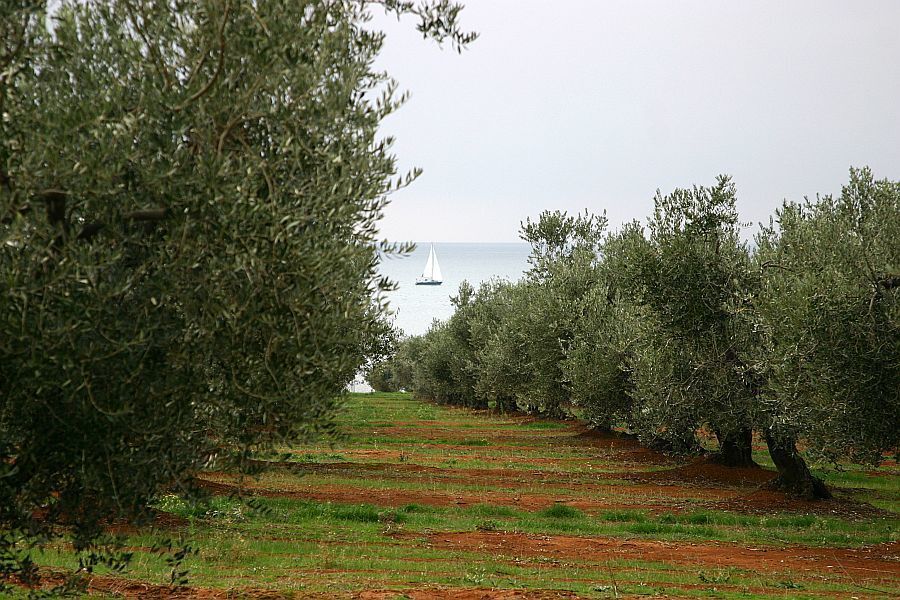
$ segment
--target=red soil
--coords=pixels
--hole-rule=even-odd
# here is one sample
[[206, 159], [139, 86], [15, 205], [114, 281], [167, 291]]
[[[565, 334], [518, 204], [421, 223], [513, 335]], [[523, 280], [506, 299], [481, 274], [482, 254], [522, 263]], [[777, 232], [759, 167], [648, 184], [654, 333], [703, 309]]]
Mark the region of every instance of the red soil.
[[[393, 507], [415, 504], [438, 506], [463, 506], [484, 503], [538, 511], [560, 502], [588, 511], [639, 509], [661, 512], [680, 511], [688, 501], [692, 508], [718, 509], [755, 514], [768, 514], [779, 511], [858, 519], [890, 515], [872, 506], [846, 498], [823, 501], [808, 501], [786, 495], [769, 487], [776, 473], [760, 468], [730, 468], [702, 459], [692, 463], [662, 471], [634, 473], [590, 473], [568, 474], [564, 472], [505, 469], [456, 469], [432, 467], [406, 463], [334, 463], [301, 465], [297, 463], [271, 464], [319, 474], [334, 474], [361, 480], [359, 486], [306, 484], [299, 480], [296, 485], [271, 489], [253, 479], [244, 480], [243, 494], [270, 497], [285, 497], [334, 502], [371, 504]], [[464, 482], [468, 485], [480, 485], [486, 488], [512, 488], [538, 485], [567, 488], [570, 492], [553, 495], [525, 492], [485, 491], [481, 492], [385, 489], [372, 489], [366, 485], [374, 476], [381, 480], [433, 483]], [[236, 476], [222, 473], [207, 473], [200, 482], [201, 486], [219, 494], [233, 494], [239, 491]], [[628, 479], [635, 482], [629, 485], [605, 484], [607, 478]], [[626, 439], [621, 445], [632, 443]]]
[[357, 477], [367, 479], [377, 475], [381, 480], [445, 482], [475, 482], [493, 487], [529, 484], [572, 486], [591, 484], [602, 479], [622, 479], [620, 472], [611, 472], [601, 471], [584, 471], [576, 473], [559, 470], [522, 468], [518, 469], [506, 468], [462, 468], [436, 467], [407, 463], [312, 463], [256, 461], [256, 464], [265, 468], [279, 468], [300, 473], [313, 473], [319, 475], [336, 475], [346, 478]]
[[497, 532], [462, 532], [458, 533], [438, 533], [428, 536], [428, 546], [517, 557], [540, 557], [583, 561], [638, 560], [710, 567], [731, 567], [760, 572], [789, 572], [793, 574], [832, 574], [854, 579], [895, 584], [900, 580], [900, 541], [857, 549], [839, 548], [818, 548], [795, 546], [780, 548], [761, 547], [749, 548], [730, 544], [674, 542], [664, 542], [645, 540], [625, 540], [613, 538], [532, 535]]
[[788, 495], [771, 487], [778, 473], [762, 468], [739, 468], [723, 466], [708, 459], [700, 459], [689, 464], [667, 470], [618, 476], [623, 479], [641, 482], [657, 482], [667, 490], [676, 486], [680, 488], [699, 486], [708, 491], [719, 485], [723, 488], [742, 489], [729, 497], [721, 499], [708, 508], [754, 514], [770, 514], [778, 512], [789, 512], [857, 519], [883, 516], [892, 517], [891, 513], [852, 499], [837, 497], [831, 500], [808, 500]]
[[[525, 494], [518, 496], [492, 492], [470, 493], [451, 493], [445, 492], [366, 488], [362, 482], [360, 487], [335, 485], [314, 485], [305, 489], [285, 490], [270, 490], [253, 486], [253, 481], [241, 490], [233, 483], [204, 479], [199, 482], [200, 486], [216, 494], [225, 495], [240, 493], [268, 497], [279, 497], [354, 504], [371, 504], [388, 507], [399, 507], [411, 504], [435, 506], [467, 506], [485, 503], [534, 511], [544, 509], [561, 502], [580, 509], [589, 511], [606, 510], [623, 510], [640, 509], [662, 511], [671, 511], [683, 508], [676, 500], [705, 495], [709, 490], [689, 490], [686, 496], [675, 490], [664, 495], [676, 502], [658, 502], [648, 499], [635, 503], [603, 499], [602, 495], [596, 500], [587, 500], [545, 495]], [[626, 486], [629, 493], [634, 492], [636, 497], [659, 492], [659, 486], [645, 485]], [[605, 493], [617, 493], [623, 491], [623, 486], [605, 486]], [[712, 494], [708, 498], [719, 499], [727, 496]]]
[[854, 520], [877, 518], [895, 518], [896, 514], [875, 507], [870, 504], [857, 501], [850, 498], [837, 496], [830, 500], [807, 500], [787, 495], [783, 492], [772, 489], [762, 488], [743, 493], [718, 502], [708, 508], [712, 509], [761, 515], [775, 514], [780, 512], [810, 514]]
[[765, 485], [769, 483], [777, 476], [776, 472], [761, 468], [747, 468], [729, 467], [718, 464], [708, 459], [699, 459], [689, 464], [661, 471], [637, 473], [621, 477], [625, 479], [646, 482], [663, 482], [701, 484], [705, 486], [713, 485], [741, 487]]
[[[492, 451], [504, 447], [503, 440], [523, 441], [532, 438], [541, 442], [541, 446], [535, 446], [532, 450], [546, 450], [548, 440], [553, 439], [560, 445], [598, 448], [605, 451], [619, 461], [665, 465], [674, 462], [671, 458], [659, 452], [644, 447], [632, 436], [616, 431], [600, 431], [572, 421], [558, 421], [568, 427], [563, 429], [545, 430], [500, 430], [490, 427], [458, 428], [431, 421], [411, 421], [403, 424], [379, 429], [379, 433], [401, 437], [410, 435], [410, 429], [415, 429], [417, 438], [434, 442], [439, 442], [481, 439], [490, 440]], [[474, 450], [471, 446], [442, 443], [437, 445], [444, 449], [465, 450]], [[522, 424], [538, 421], [543, 422], [547, 420], [530, 417], [519, 418]], [[524, 448], [520, 445], [508, 446], [512, 454]], [[437, 444], [423, 443], [417, 445], [429, 447]]]
[[[775, 472], [759, 468], [729, 468], [703, 459], [693, 463], [663, 471], [628, 474], [584, 473], [571, 475], [562, 472], [503, 469], [448, 469], [409, 464], [363, 463], [340, 463], [303, 465], [302, 469], [321, 474], [335, 474], [360, 478], [360, 485], [323, 485], [298, 483], [289, 489], [268, 489], [254, 479], [244, 480], [243, 494], [350, 503], [364, 503], [393, 507], [415, 504], [438, 506], [462, 506], [485, 503], [538, 511], [560, 502], [588, 511], [639, 509], [661, 512], [681, 511], [689, 501], [692, 508], [718, 509], [753, 514], [770, 514], [774, 512], [789, 512], [856, 519], [889, 516], [885, 511], [848, 498], [838, 498], [827, 501], [810, 501], [792, 497], [769, 487]], [[375, 475], [384, 480], [444, 483], [464, 481], [470, 485], [481, 485], [487, 488], [543, 485], [570, 489], [570, 493], [546, 494], [485, 491], [478, 493], [368, 488], [366, 483]], [[232, 474], [209, 473], [200, 482], [201, 486], [220, 494], [232, 494], [238, 491], [236, 479]], [[629, 485], [603, 484], [605, 478], [629, 479], [635, 482]], [[298, 468], [297, 463], [287, 463], [292, 468]]]
[[[206, 600], [231, 598], [235, 597], [234, 592], [188, 587], [174, 587], [151, 584], [125, 579], [96, 575], [89, 575], [86, 581], [88, 594], [112, 595], [117, 597], [146, 599], [153, 600], [184, 600], [191, 599]], [[66, 583], [67, 578], [63, 573], [42, 569], [40, 575], [40, 588], [46, 590]], [[280, 598], [284, 596], [266, 595], [266, 591], [259, 594], [253, 592], [252, 597], [261, 599], [270, 598]], [[6, 582], [27, 589], [36, 589], [32, 586], [23, 584], [15, 579]]]
[[419, 425], [410, 425], [383, 427], [376, 429], [379, 434], [401, 438], [410, 436], [413, 432], [417, 440], [437, 441], [460, 440], [490, 440], [493, 448], [495, 443], [504, 440], [523, 440], [531, 437], [544, 440], [549, 436], [568, 433], [564, 430], [539, 430], [532, 431], [500, 430], [489, 426], [458, 428], [446, 425], [436, 426], [427, 424]]
[[109, 532], [117, 534], [133, 534], [146, 527], [163, 530], [173, 530], [185, 527], [190, 524], [188, 520], [175, 514], [156, 511], [151, 522], [138, 524], [122, 520], [110, 523], [107, 527]]
[[617, 431], [604, 431], [580, 426], [576, 428], [577, 434], [568, 438], [567, 442], [571, 445], [594, 447], [608, 451], [612, 458], [621, 462], [657, 465], [666, 465], [675, 463], [673, 459], [660, 452], [645, 447], [633, 436]]
[[559, 591], [542, 591], [479, 589], [456, 588], [446, 589], [435, 588], [430, 589], [387, 591], [366, 591], [353, 596], [359, 600], [395, 600], [400, 595], [411, 600], [534, 600], [578, 599], [577, 595], [571, 592]]

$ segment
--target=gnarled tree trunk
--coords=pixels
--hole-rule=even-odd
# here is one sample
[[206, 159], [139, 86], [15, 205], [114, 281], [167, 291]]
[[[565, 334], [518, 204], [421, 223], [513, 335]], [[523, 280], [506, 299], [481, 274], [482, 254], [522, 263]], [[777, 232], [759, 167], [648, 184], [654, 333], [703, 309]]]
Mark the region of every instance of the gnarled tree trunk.
[[520, 412], [518, 405], [514, 397], [503, 396], [498, 398], [496, 401], [496, 411], [502, 414]]
[[765, 437], [770, 454], [779, 474], [776, 484], [784, 491], [795, 494], [807, 499], [828, 499], [832, 497], [824, 482], [812, 475], [803, 458], [797, 450], [795, 438], [775, 435], [771, 430], [767, 429], [765, 433]]
[[720, 464], [731, 467], [754, 467], [758, 466], [754, 461], [752, 457], [752, 428], [748, 425], [735, 432], [730, 432], [714, 431], [718, 440], [720, 449], [713, 459]]

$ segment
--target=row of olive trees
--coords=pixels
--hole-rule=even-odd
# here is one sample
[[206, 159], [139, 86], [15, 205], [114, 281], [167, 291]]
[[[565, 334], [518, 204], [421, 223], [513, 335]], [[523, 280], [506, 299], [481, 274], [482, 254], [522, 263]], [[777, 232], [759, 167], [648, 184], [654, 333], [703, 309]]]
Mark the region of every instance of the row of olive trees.
[[900, 199], [900, 184], [874, 180], [869, 170], [854, 171], [840, 197], [785, 204], [771, 224], [760, 231], [752, 247], [740, 240], [734, 185], [724, 176], [712, 188], [697, 187], [657, 196], [646, 230], [636, 222], [609, 233], [604, 218], [547, 213], [523, 226], [523, 238], [532, 244], [531, 268], [518, 283], [492, 282], [476, 291], [464, 283], [454, 301], [457, 312], [445, 323], [436, 323], [426, 335], [407, 339], [389, 364], [394, 385], [443, 402], [504, 410], [523, 410], [555, 417], [572, 412], [599, 428], [626, 427], [648, 445], [676, 453], [699, 450], [698, 431], [707, 430], [718, 440], [717, 460], [732, 466], [752, 466], [751, 442], [755, 431], [765, 440], [784, 488], [807, 497], [828, 497], [828, 490], [810, 473], [796, 446], [799, 440], [815, 455], [835, 460], [845, 457], [872, 462], [900, 443]]
[[29, 544], [59, 534], [59, 523], [74, 525], [76, 548], [89, 547], [104, 525], [117, 518], [145, 515], [162, 489], [187, 491], [197, 470], [213, 462], [245, 464], [251, 450], [327, 428], [343, 387], [389, 337], [379, 295], [389, 284], [377, 275], [378, 254], [398, 249], [377, 242], [377, 223], [390, 192], [413, 178], [397, 178], [389, 140], [378, 139], [378, 124], [402, 102], [391, 79], [372, 66], [384, 37], [370, 26], [371, 5], [419, 18], [422, 33], [461, 46], [475, 38], [457, 29], [459, 6], [449, 2], [282, 0], [270, 1], [74, 0], [57, 3], [15, 0], [0, 9], [0, 574], [35, 575], [27, 559]]

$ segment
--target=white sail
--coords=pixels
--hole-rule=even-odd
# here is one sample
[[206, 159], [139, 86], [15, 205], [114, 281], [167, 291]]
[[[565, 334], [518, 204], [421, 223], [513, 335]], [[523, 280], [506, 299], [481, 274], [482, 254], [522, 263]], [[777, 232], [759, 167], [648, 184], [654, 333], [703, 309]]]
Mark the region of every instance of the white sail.
[[432, 270], [431, 279], [437, 282], [442, 282], [442, 275], [441, 271], [436, 254], [434, 250], [434, 246], [432, 244], [431, 251], [431, 261], [433, 264]]
[[425, 267], [422, 274], [422, 278], [428, 280], [433, 279], [433, 274], [435, 258], [434, 248], [432, 244], [430, 251]]
[[426, 264], [421, 277], [417, 279], [416, 284], [419, 285], [438, 285], [442, 283], [442, 275], [433, 245], [432, 243]]

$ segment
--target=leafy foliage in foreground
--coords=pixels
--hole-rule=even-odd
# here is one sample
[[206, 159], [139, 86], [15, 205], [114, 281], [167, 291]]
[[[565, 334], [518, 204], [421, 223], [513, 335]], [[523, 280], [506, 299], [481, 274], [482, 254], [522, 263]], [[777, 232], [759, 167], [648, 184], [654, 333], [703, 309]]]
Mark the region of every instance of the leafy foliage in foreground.
[[900, 183], [874, 180], [870, 170], [852, 170], [840, 197], [783, 205], [770, 226], [761, 229], [754, 249], [740, 241], [735, 186], [724, 176], [714, 185], [658, 194], [647, 230], [633, 222], [617, 232], [605, 233], [605, 219], [545, 212], [537, 223], [524, 223], [522, 237], [532, 244], [532, 269], [518, 283], [492, 282], [474, 292], [464, 283], [455, 314], [445, 323], [436, 323], [426, 335], [405, 340], [397, 354], [414, 367], [404, 387], [443, 402], [560, 416], [563, 412], [576, 413], [596, 427], [624, 426], [647, 444], [674, 452], [699, 452], [698, 430], [704, 428], [718, 437], [720, 462], [736, 466], [753, 466], [751, 442], [754, 430], [764, 437], [785, 489], [807, 497], [828, 497], [829, 491], [810, 472], [796, 446], [801, 436], [811, 450], [834, 461], [845, 458], [876, 463], [900, 442]]
[[[367, 28], [370, 2], [313, 0], [196, 2], [142, 0], [65, 2], [51, 10], [42, 1], [4, 3], [0, 13], [0, 341], [0, 525], [11, 532], [0, 546], [9, 569], [26, 573], [28, 543], [56, 535], [55, 524], [74, 525], [76, 547], [90, 550], [104, 523], [119, 517], [145, 517], [162, 486], [188, 492], [192, 474], [203, 465], [232, 461], [242, 468], [250, 450], [328, 427], [342, 389], [364, 363], [383, 351], [389, 336], [378, 294], [390, 284], [375, 274], [379, 253], [405, 250], [376, 242], [376, 224], [391, 191], [410, 182], [416, 173], [397, 179], [389, 140], [377, 139], [378, 124], [402, 102], [393, 80], [372, 68], [384, 36]], [[393, 13], [418, 15], [422, 33], [460, 46], [475, 38], [455, 26], [459, 7], [448, 2], [386, 2], [378, 3]]]

